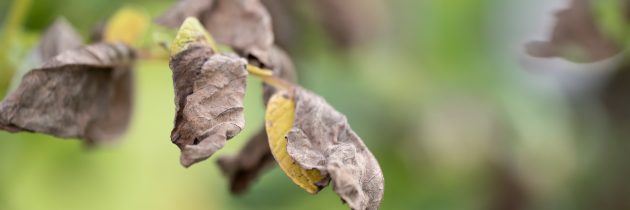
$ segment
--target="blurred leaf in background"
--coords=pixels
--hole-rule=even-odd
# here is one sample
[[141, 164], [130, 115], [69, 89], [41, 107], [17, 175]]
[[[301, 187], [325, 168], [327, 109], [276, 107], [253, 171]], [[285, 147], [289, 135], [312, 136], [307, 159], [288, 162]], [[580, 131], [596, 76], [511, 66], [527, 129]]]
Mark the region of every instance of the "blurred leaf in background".
[[[607, 209], [623, 209], [623, 187], [628, 185], [624, 170], [610, 170], [627, 162], [620, 150], [605, 156], [615, 141], [611, 141], [610, 120], [595, 96], [605, 74], [576, 73], [605, 71], [608, 63], [576, 64], [566, 60], [533, 58], [526, 55], [524, 45], [531, 40], [547, 40], [555, 21], [554, 12], [568, 7], [571, 0], [464, 0], [373, 0], [364, 2], [366, 8], [382, 8], [383, 12], [364, 12], [358, 14], [379, 23], [370, 39], [342, 50], [335, 43], [319, 20], [312, 0], [280, 4], [295, 23], [278, 21], [297, 31], [297, 41], [287, 41], [290, 54], [295, 62], [301, 84], [322, 96], [333, 106], [346, 115], [353, 129], [360, 135], [379, 161], [386, 181], [382, 209], [590, 209], [608, 201], [618, 201], [620, 205], [609, 205]], [[130, 130], [120, 144], [87, 150], [78, 141], [64, 141], [36, 134], [11, 134], [0, 131], [0, 209], [65, 209], [347, 209], [330, 188], [313, 197], [296, 186], [276, 167], [260, 177], [247, 194], [236, 197], [230, 195], [228, 182], [213, 163], [219, 156], [236, 153], [250, 136], [263, 126], [264, 110], [259, 79], [249, 78], [244, 104], [247, 124], [242, 133], [210, 160], [187, 170], [178, 165], [178, 149], [172, 146], [169, 139], [174, 115], [172, 80], [167, 61], [157, 57], [137, 63], [137, 100]], [[12, 72], [25, 61], [25, 55], [37, 42], [44, 29], [59, 16], [64, 16], [86, 37], [120, 7], [129, 6], [143, 10], [154, 19], [174, 2], [167, 0], [14, 0], [0, 2], [0, 44], [3, 50], [0, 54], [0, 95], [5, 95]], [[626, 33], [616, 5], [626, 0], [607, 0], [596, 7], [596, 22], [618, 40]], [[158, 40], [173, 40], [168, 33], [152, 24], [143, 48]], [[8, 24], [18, 4], [24, 4], [24, 16], [14, 24]], [[612, 157], [620, 157], [618, 162], [606, 164]]]

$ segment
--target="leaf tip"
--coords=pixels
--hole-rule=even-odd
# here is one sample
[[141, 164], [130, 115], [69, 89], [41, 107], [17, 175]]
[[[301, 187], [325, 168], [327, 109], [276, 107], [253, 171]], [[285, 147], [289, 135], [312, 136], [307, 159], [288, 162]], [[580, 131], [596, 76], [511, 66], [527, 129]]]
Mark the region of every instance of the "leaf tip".
[[180, 27], [174, 40], [171, 46], [170, 52], [172, 56], [180, 52], [185, 50], [192, 44], [202, 44], [210, 46], [215, 52], [217, 48], [214, 40], [210, 34], [205, 30], [204, 26], [200, 23], [198, 19], [193, 17], [187, 17]]

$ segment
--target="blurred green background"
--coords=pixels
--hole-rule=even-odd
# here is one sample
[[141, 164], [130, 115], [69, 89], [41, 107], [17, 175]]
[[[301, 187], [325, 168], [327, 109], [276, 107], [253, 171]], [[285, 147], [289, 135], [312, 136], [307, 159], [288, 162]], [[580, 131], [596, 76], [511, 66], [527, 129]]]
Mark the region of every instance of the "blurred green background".
[[[380, 209], [593, 209], [600, 199], [597, 192], [607, 192], [610, 186], [596, 184], [605, 171], [599, 171], [602, 133], [597, 129], [585, 131], [574, 126], [575, 121], [584, 120], [594, 126], [598, 125], [598, 113], [586, 120], [573, 117], [567, 96], [557, 81], [527, 72], [519, 58], [519, 50], [527, 36], [545, 25], [559, 1], [475, 0], [373, 0], [365, 2], [379, 9], [378, 19], [383, 22], [374, 26], [375, 38], [349, 49], [340, 49], [331, 42], [319, 24], [314, 24], [308, 1], [297, 1], [301, 17], [301, 36], [290, 51], [298, 70], [300, 83], [326, 98], [330, 104], [346, 115], [353, 128], [363, 139], [379, 161], [385, 176], [385, 196]], [[238, 197], [230, 195], [227, 182], [214, 163], [218, 156], [236, 153], [249, 137], [264, 125], [260, 81], [250, 77], [246, 99], [246, 129], [207, 161], [187, 169], [179, 165], [179, 149], [169, 141], [175, 110], [171, 76], [167, 60], [151, 59], [137, 63], [135, 112], [129, 132], [116, 144], [98, 148], [85, 148], [80, 141], [59, 139], [37, 134], [0, 132], [0, 210], [68, 210], [72, 209], [109, 210], [153, 209], [158, 210], [188, 209], [347, 209], [329, 187], [313, 197], [295, 185], [276, 167], [264, 174], [247, 194]], [[2, 0], [0, 4], [0, 23], [6, 23], [12, 4], [20, 2], [26, 6], [24, 18], [11, 27], [4, 25], [0, 28], [3, 57], [0, 96], [6, 96], [7, 72], [22, 63], [27, 52], [36, 45], [41, 32], [59, 16], [65, 16], [86, 38], [97, 23], [105, 20], [123, 5], [144, 9], [152, 17], [156, 17], [173, 3], [167, 0]]]

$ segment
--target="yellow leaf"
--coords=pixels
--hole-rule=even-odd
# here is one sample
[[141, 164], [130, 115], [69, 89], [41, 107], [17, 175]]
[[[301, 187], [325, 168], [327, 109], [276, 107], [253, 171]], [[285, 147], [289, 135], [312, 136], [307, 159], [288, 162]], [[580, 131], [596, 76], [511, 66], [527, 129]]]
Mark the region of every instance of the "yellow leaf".
[[266, 119], [266, 129], [268, 136], [269, 144], [273, 155], [280, 167], [293, 182], [308, 192], [314, 194], [318, 192], [320, 188], [315, 184], [325, 178], [319, 171], [315, 169], [307, 170], [298, 165], [292, 157], [287, 153], [287, 144], [286, 135], [291, 128], [292, 128], [295, 117], [295, 102], [287, 95], [286, 91], [280, 91], [272, 96], [268, 103], [265, 117]]
[[215, 42], [212, 37], [205, 29], [197, 19], [192, 17], [188, 17], [182, 24], [171, 46], [170, 52], [172, 57], [173, 56], [182, 51], [188, 48], [190, 45], [195, 43], [200, 44], [207, 44], [216, 52], [217, 48]]
[[105, 28], [104, 34], [104, 38], [105, 42], [113, 43], [116, 42], [121, 42], [125, 43], [129, 45], [134, 45], [138, 43], [140, 39], [148, 29], [149, 21], [149, 17], [143, 12], [139, 10], [127, 7], [125, 7], [117, 11], [109, 20]]

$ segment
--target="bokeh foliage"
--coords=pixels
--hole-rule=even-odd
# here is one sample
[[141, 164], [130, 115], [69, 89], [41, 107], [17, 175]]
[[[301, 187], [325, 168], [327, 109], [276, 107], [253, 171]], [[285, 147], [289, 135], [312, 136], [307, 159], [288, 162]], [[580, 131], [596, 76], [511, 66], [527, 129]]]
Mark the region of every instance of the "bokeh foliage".
[[[385, 195], [381, 209], [489, 209], [495, 201], [527, 202], [527, 209], [581, 209], [588, 198], [589, 184], [599, 176], [592, 171], [597, 160], [600, 135], [596, 132], [584, 132], [573, 127], [567, 99], [553, 82], [538, 78], [525, 71], [509, 47], [514, 43], [511, 34], [519, 32], [512, 23], [528, 22], [510, 14], [510, 8], [544, 4], [544, 0], [528, 2], [497, 0], [391, 0], [386, 2], [386, 26], [372, 42], [347, 50], [337, 49], [317, 25], [305, 21], [306, 35], [291, 52], [298, 70], [300, 83], [321, 95], [348, 118], [353, 128], [363, 139], [379, 161], [385, 176]], [[11, 134], [0, 131], [0, 210], [100, 209], [347, 209], [329, 188], [314, 197], [296, 186], [276, 167], [260, 178], [248, 193], [240, 197], [230, 196], [227, 183], [214, 163], [219, 155], [235, 153], [249, 136], [264, 125], [260, 81], [250, 77], [245, 103], [246, 129], [208, 161], [185, 170], [179, 164], [179, 150], [169, 142], [174, 110], [171, 74], [167, 60], [154, 60], [138, 62], [135, 112], [130, 131], [118, 144], [99, 148], [84, 148], [80, 141], [62, 140], [35, 134]], [[0, 60], [0, 95], [4, 95], [12, 72], [21, 65], [28, 50], [36, 45], [38, 36], [58, 16], [64, 16], [87, 38], [96, 24], [105, 20], [121, 6], [130, 5], [143, 9], [154, 18], [173, 2], [166, 0], [14, 0], [0, 2], [0, 22], [7, 22], [13, 4], [21, 2], [28, 5], [25, 15], [16, 27], [1, 26], [0, 43], [4, 43]], [[504, 194], [519, 195], [526, 190], [525, 201], [503, 199]], [[314, 18], [304, 0], [300, 8], [307, 20]], [[519, 180], [516, 189], [501, 187], [511, 184], [510, 177]], [[602, 18], [609, 26], [616, 21], [612, 14]], [[613, 32], [622, 33], [611, 26]]]

